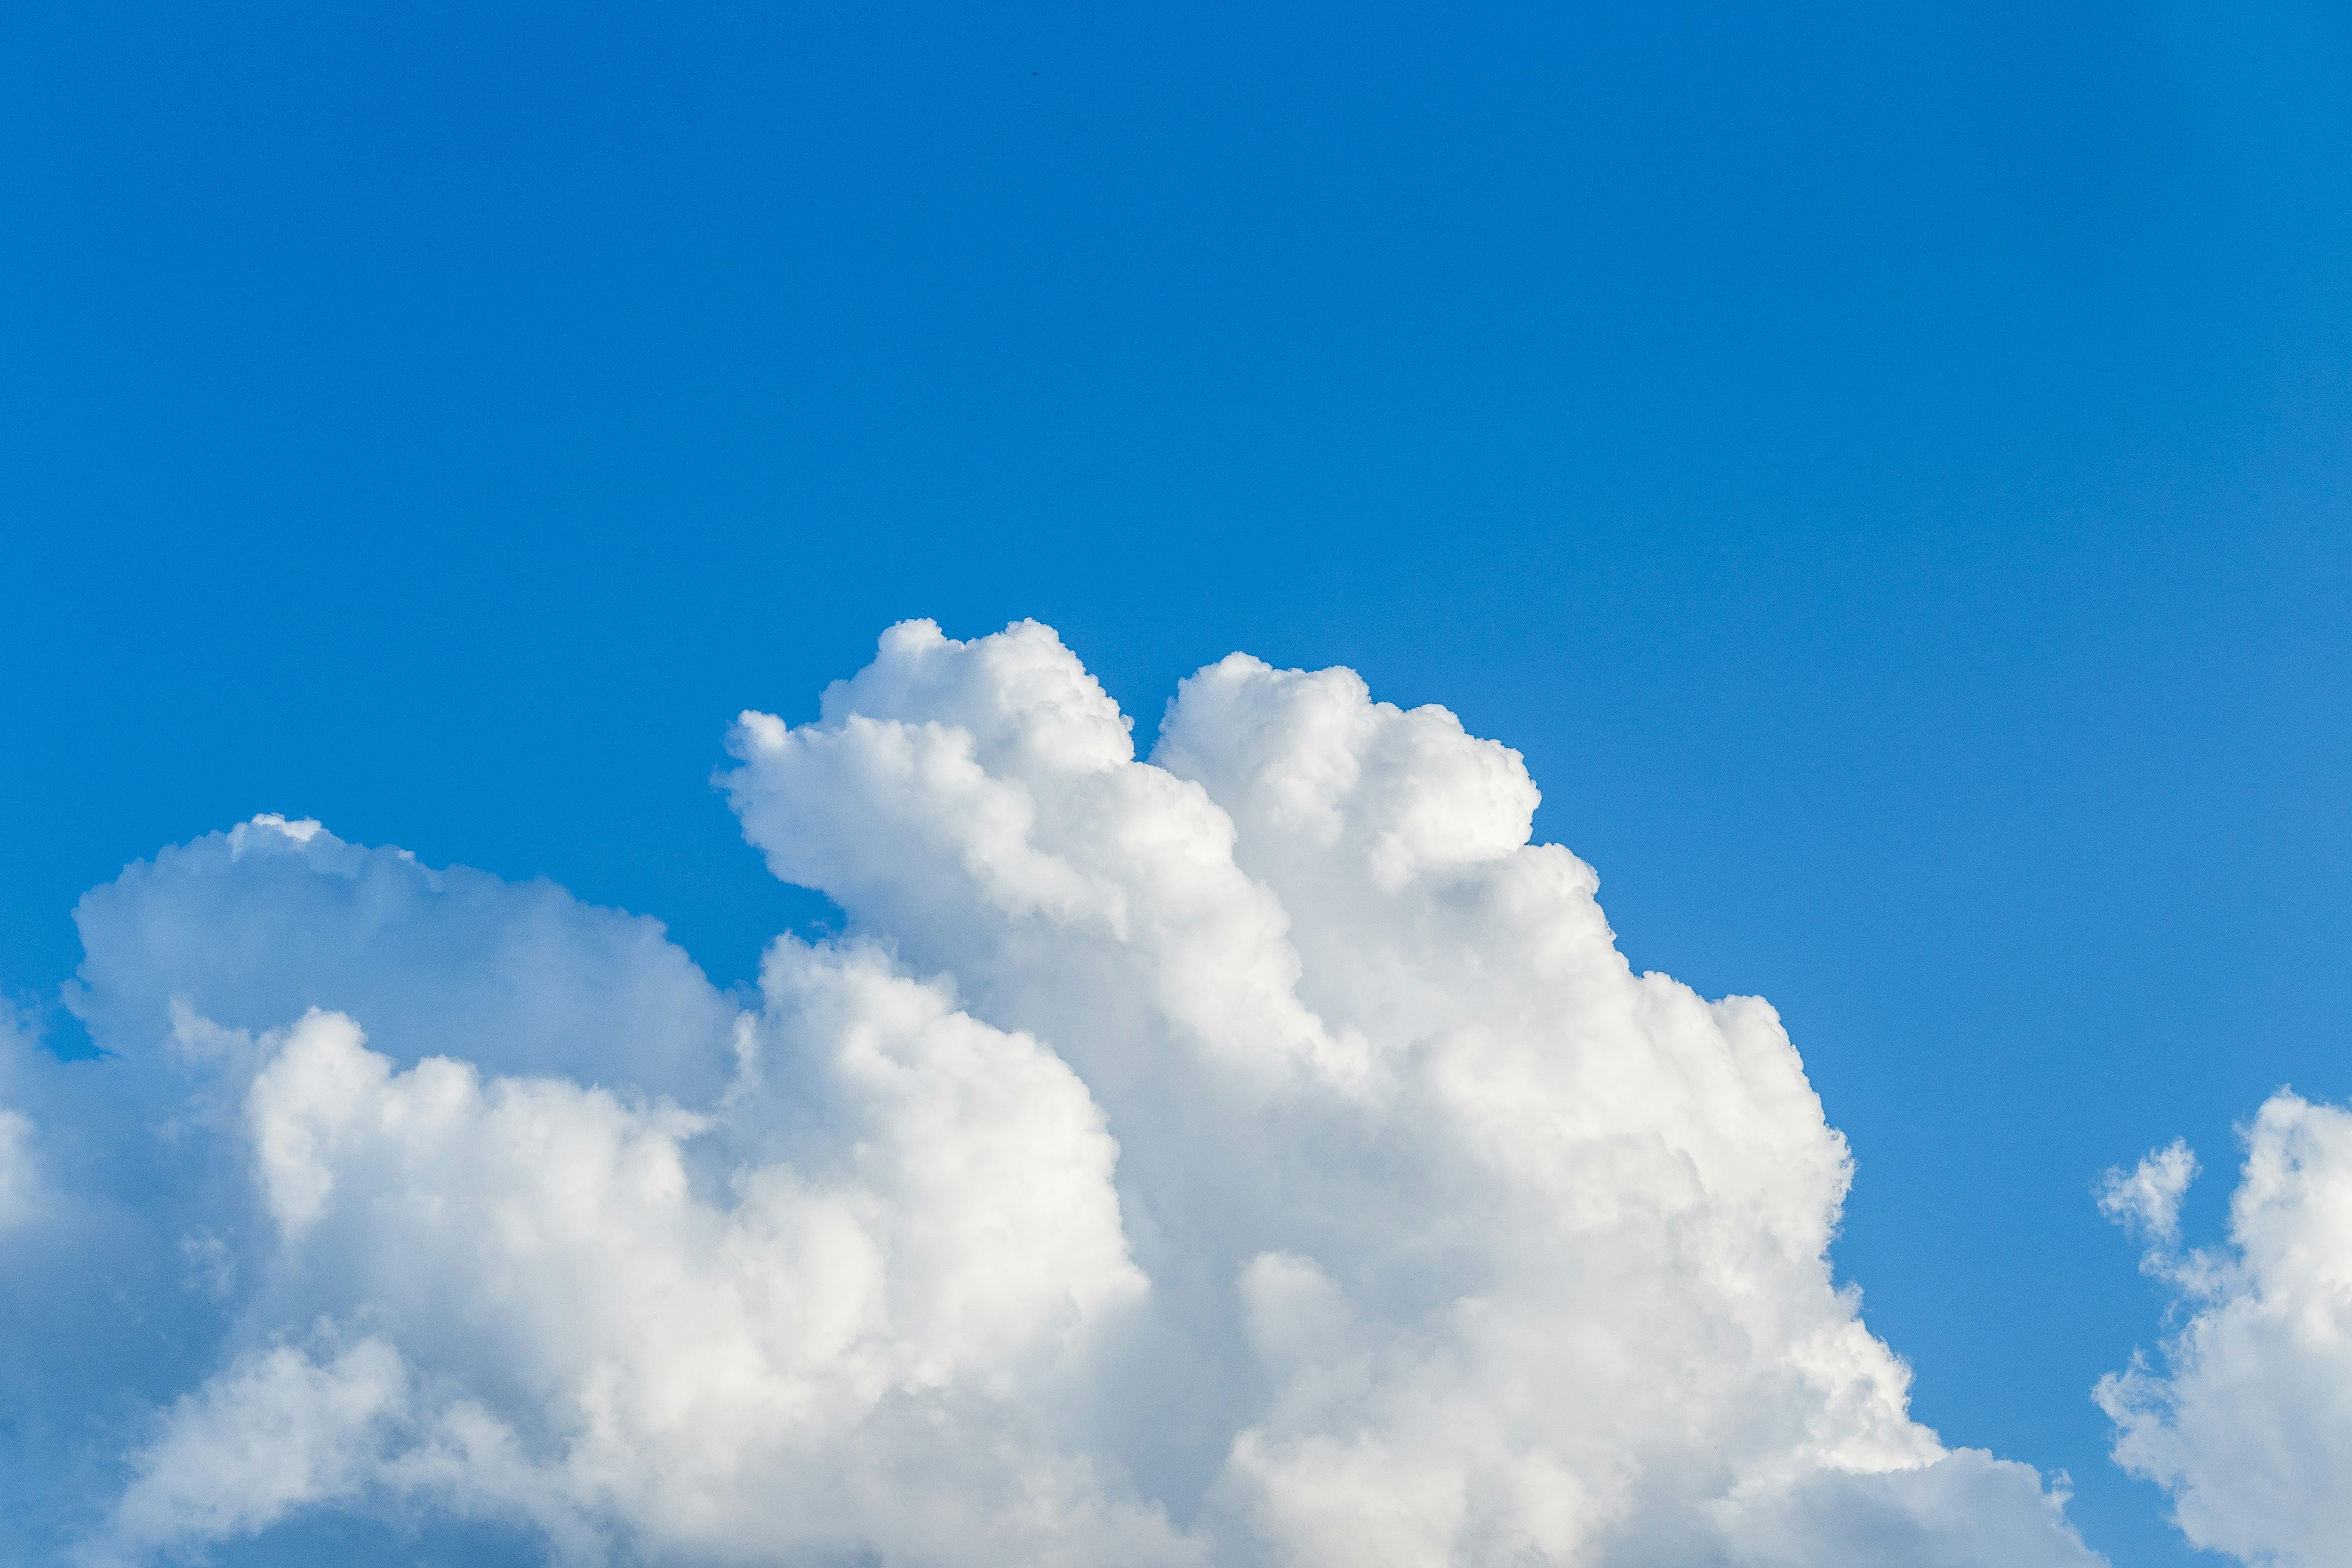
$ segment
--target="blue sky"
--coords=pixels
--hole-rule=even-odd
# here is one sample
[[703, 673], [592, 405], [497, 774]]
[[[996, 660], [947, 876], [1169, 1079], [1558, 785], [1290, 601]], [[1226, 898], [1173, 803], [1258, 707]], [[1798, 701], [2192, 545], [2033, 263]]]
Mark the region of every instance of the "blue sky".
[[1544, 795], [1536, 831], [1591, 862], [1625, 953], [1700, 990], [1769, 996], [1859, 1166], [1835, 1262], [1916, 1376], [1913, 1410], [1946, 1438], [2071, 1474], [2084, 1537], [2119, 1563], [2189, 1562], [2155, 1489], [2116, 1469], [2091, 1384], [2159, 1336], [2165, 1299], [2093, 1200], [2098, 1173], [2182, 1134], [2214, 1173], [2187, 1200], [2189, 1240], [2218, 1238], [2235, 1133], [2273, 1089], [2351, 1097], [2351, 777], [2352, 27], [2315, 5], [1813, 7], [1090, 7], [128, 5], [14, 3], [0, 22], [0, 803], [18, 826], [0, 868], [0, 983], [73, 1051], [74, 901], [136, 859], [267, 810], [658, 918], [720, 986], [750, 981], [769, 936], [835, 917], [768, 875], [709, 780], [742, 708], [798, 721], [905, 616], [971, 638], [1027, 616], [1050, 623], [1148, 734], [1183, 675], [1237, 648], [1283, 667], [1352, 666], [1382, 700], [1440, 703], [1522, 752]]

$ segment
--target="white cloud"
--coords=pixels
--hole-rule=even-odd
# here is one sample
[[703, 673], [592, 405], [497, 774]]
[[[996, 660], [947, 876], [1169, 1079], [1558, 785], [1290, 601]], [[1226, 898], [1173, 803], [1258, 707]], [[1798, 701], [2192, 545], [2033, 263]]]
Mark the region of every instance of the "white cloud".
[[1126, 719], [1045, 627], [958, 644], [911, 622], [803, 728], [745, 714], [727, 791], [777, 874], [828, 891], [851, 921], [841, 941], [772, 948], [756, 1007], [739, 1012], [647, 923], [269, 818], [165, 855], [85, 899], [82, 1013], [142, 1089], [192, 1195], [156, 1218], [186, 1312], [214, 1315], [207, 1374], [163, 1407], [92, 1553], [219, 1548], [309, 1509], [423, 1510], [530, 1528], [567, 1560], [1203, 1564], [2089, 1564], [2053, 1494], [2030, 1468], [1943, 1446], [1906, 1414], [1907, 1371], [1833, 1285], [1826, 1254], [1852, 1169], [1771, 1007], [1629, 972], [1574, 856], [1527, 841], [1538, 795], [1516, 752], [1465, 734], [1450, 713], [1377, 705], [1350, 672], [1286, 673], [1236, 656], [1184, 683], [1151, 763], [1136, 760]]
[[44, 1098], [49, 1058], [38, 1045], [32, 1029], [5, 998], [0, 998], [0, 1249], [9, 1247], [9, 1235], [54, 1212], [57, 1199], [44, 1173], [39, 1151], [40, 1129], [28, 1110]]
[[[746, 1142], [767, 1138], [798, 1158], [737, 1164], [723, 1194], [696, 1194], [683, 1145], [716, 1129], [710, 1118], [552, 1078], [485, 1078], [469, 1064], [431, 1056], [403, 1072], [341, 1015], [315, 1012], [258, 1045], [242, 1130], [275, 1243], [252, 1317], [283, 1324], [317, 1313], [367, 1324], [372, 1337], [331, 1367], [283, 1347], [240, 1362], [173, 1412], [104, 1543], [111, 1549], [243, 1534], [299, 1507], [391, 1493], [481, 1517], [526, 1516], [577, 1558], [614, 1533], [660, 1560], [769, 1561], [780, 1542], [812, 1552], [864, 1542], [916, 1561], [1183, 1562], [1194, 1558], [1150, 1507], [1107, 1498], [1085, 1455], [1056, 1446], [1049, 1388], [1080, 1375], [1091, 1339], [1146, 1289], [1127, 1255], [1108, 1176], [1117, 1151], [1076, 1076], [1034, 1041], [980, 1025], [860, 945], [819, 952], [788, 942], [771, 953], [755, 1069], [776, 1058], [790, 1074], [746, 1076], [726, 1114]], [[429, 1375], [439, 1392], [406, 1398], [404, 1363]]]
[[2176, 1139], [2171, 1144], [2143, 1158], [2129, 1174], [2113, 1167], [2103, 1174], [2097, 1195], [2100, 1210], [2113, 1219], [2142, 1232], [2161, 1246], [2178, 1240], [2179, 1203], [2200, 1170], [2194, 1156], [2184, 1141]]
[[295, 1507], [352, 1496], [362, 1488], [382, 1429], [405, 1411], [408, 1378], [396, 1352], [379, 1339], [362, 1340], [323, 1363], [289, 1345], [247, 1355], [173, 1407], [161, 1437], [140, 1456], [136, 1476], [115, 1510], [109, 1535], [80, 1554], [90, 1563], [135, 1562], [147, 1549], [253, 1533], [275, 1522]]
[[172, 1027], [175, 1005], [183, 1026], [259, 1034], [320, 1006], [365, 1019], [372, 1038], [405, 1062], [426, 1054], [453, 1054], [506, 1072], [559, 1071], [584, 1081], [635, 1085], [699, 1102], [721, 1092], [734, 1063], [730, 1037], [736, 1012], [653, 920], [584, 905], [548, 881], [512, 884], [464, 867], [430, 870], [404, 851], [348, 845], [312, 823], [269, 815], [163, 852], [84, 896], [75, 912], [86, 951], [73, 1005], [100, 1045], [136, 1058]]
[[2176, 1521], [2191, 1542], [2252, 1563], [2312, 1568], [2351, 1562], [2352, 1475], [2352, 1113], [2281, 1092], [2263, 1104], [2247, 1133], [2248, 1153], [2231, 1207], [2228, 1248], [2178, 1254], [2171, 1218], [2193, 1163], [2177, 1142], [2156, 1186], [2160, 1202], [2147, 1269], [2175, 1283], [2187, 1321], [2164, 1348], [2162, 1373], [2137, 1358], [2127, 1371], [2101, 1379], [2095, 1397], [2116, 1425], [2115, 1458], [2129, 1471], [2163, 1485], [2172, 1496]]

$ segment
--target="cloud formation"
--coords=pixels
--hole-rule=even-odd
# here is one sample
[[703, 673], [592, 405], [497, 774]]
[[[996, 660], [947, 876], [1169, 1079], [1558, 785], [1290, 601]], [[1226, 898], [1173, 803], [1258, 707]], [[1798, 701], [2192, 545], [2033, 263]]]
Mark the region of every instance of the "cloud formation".
[[2128, 1370], [2101, 1379], [2095, 1397], [2116, 1425], [2115, 1458], [2130, 1472], [2162, 1485], [2172, 1497], [2175, 1521], [2192, 1544], [2280, 1568], [2315, 1568], [2345, 1563], [2352, 1533], [2352, 1113], [2283, 1091], [2264, 1103], [2246, 1131], [2247, 1155], [2231, 1207], [2226, 1247], [2180, 1251], [2173, 1215], [2196, 1164], [2183, 1143], [2148, 1156], [2129, 1177], [2112, 1172], [2102, 1204], [2112, 1213], [2146, 1217], [2152, 1243], [2143, 1267], [2172, 1286], [2186, 1321], [2162, 1349], [2162, 1373], [2137, 1355]]
[[[1772, 1008], [1629, 971], [1575, 857], [1528, 840], [1538, 794], [1516, 752], [1466, 734], [1450, 712], [1376, 704], [1351, 671], [1285, 672], [1237, 655], [1185, 681], [1145, 763], [1125, 718], [1049, 629], [1027, 622], [967, 644], [906, 623], [806, 726], [743, 714], [722, 785], [776, 874], [826, 891], [848, 917], [838, 939], [772, 944], [756, 997], [720, 994], [653, 923], [268, 816], [162, 855], [85, 899], [79, 1012], [110, 1060], [55, 1068], [0, 1144], [8, 1160], [44, 1158], [44, 1120], [75, 1129], [87, 1223], [52, 1256], [140, 1279], [96, 1341], [168, 1322], [167, 1344], [103, 1368], [114, 1410], [87, 1410], [96, 1369], [10, 1387], [16, 1404], [97, 1433], [50, 1475], [85, 1503], [40, 1527], [89, 1565], [238, 1551], [347, 1516], [414, 1531], [461, 1520], [569, 1563], [1291, 1565], [2090, 1564], [2055, 1492], [2030, 1467], [1944, 1446], [1906, 1414], [1907, 1371], [1833, 1283], [1827, 1253], [1852, 1168]], [[21, 1267], [7, 1280], [20, 1313], [89, 1310], [96, 1285], [45, 1292]]]

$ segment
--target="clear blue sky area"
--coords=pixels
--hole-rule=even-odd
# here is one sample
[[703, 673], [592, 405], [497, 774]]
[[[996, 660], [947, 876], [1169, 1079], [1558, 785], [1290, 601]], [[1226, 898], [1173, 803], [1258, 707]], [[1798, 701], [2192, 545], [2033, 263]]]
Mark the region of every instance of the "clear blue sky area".
[[764, 939], [825, 909], [770, 879], [709, 782], [727, 721], [751, 704], [798, 719], [902, 616], [972, 637], [1028, 615], [1054, 624], [1149, 732], [1181, 675], [1237, 647], [1285, 665], [1350, 664], [1387, 700], [1440, 703], [1523, 752], [1546, 796], [1537, 829], [1589, 859], [1633, 963], [1779, 1005], [1860, 1171], [1837, 1257], [1946, 1439], [2071, 1472], [2084, 1535], [2121, 1564], [2186, 1562], [2155, 1491], [2113, 1468], [2090, 1384], [2160, 1335], [2161, 1300], [2091, 1196], [2100, 1169], [2185, 1134], [2213, 1173], [2191, 1193], [2189, 1238], [2218, 1237], [2238, 1121], [2280, 1084], [2337, 1101], [2352, 1092], [2352, 21], [2318, 5], [866, 6], [9, 2], [0, 5], [0, 987], [40, 1005], [75, 966], [74, 900], [137, 857], [268, 809], [656, 916], [722, 984], [749, 978]]

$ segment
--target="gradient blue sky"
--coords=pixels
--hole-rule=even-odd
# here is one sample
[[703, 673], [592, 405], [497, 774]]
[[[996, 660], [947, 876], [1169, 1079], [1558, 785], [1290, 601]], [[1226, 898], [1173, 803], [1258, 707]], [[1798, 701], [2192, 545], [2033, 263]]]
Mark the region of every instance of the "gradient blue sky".
[[132, 858], [266, 809], [658, 916], [722, 984], [749, 977], [763, 940], [823, 906], [772, 882], [709, 783], [726, 721], [754, 703], [797, 720], [903, 616], [971, 637], [1027, 615], [1054, 624], [1149, 731], [1181, 675], [1236, 647], [1282, 664], [1356, 666], [1384, 699], [1441, 702], [1523, 752], [1547, 798], [1537, 828], [1589, 858], [1633, 963], [1779, 1005], [1861, 1170], [1838, 1258], [1946, 1438], [2072, 1472], [2084, 1535], [2123, 1564], [2184, 1561], [2154, 1491], [2113, 1469], [2089, 1385], [2158, 1334], [2160, 1301], [2090, 1195], [2098, 1171], [2184, 1133], [2215, 1171], [2190, 1196], [2190, 1238], [2217, 1232], [2232, 1130], [2275, 1087], [2350, 1095], [2352, 530], [2352, 25], [2316, 5], [1539, 6], [300, 5], [0, 2], [0, 988], [39, 1004], [74, 968], [73, 900]]

